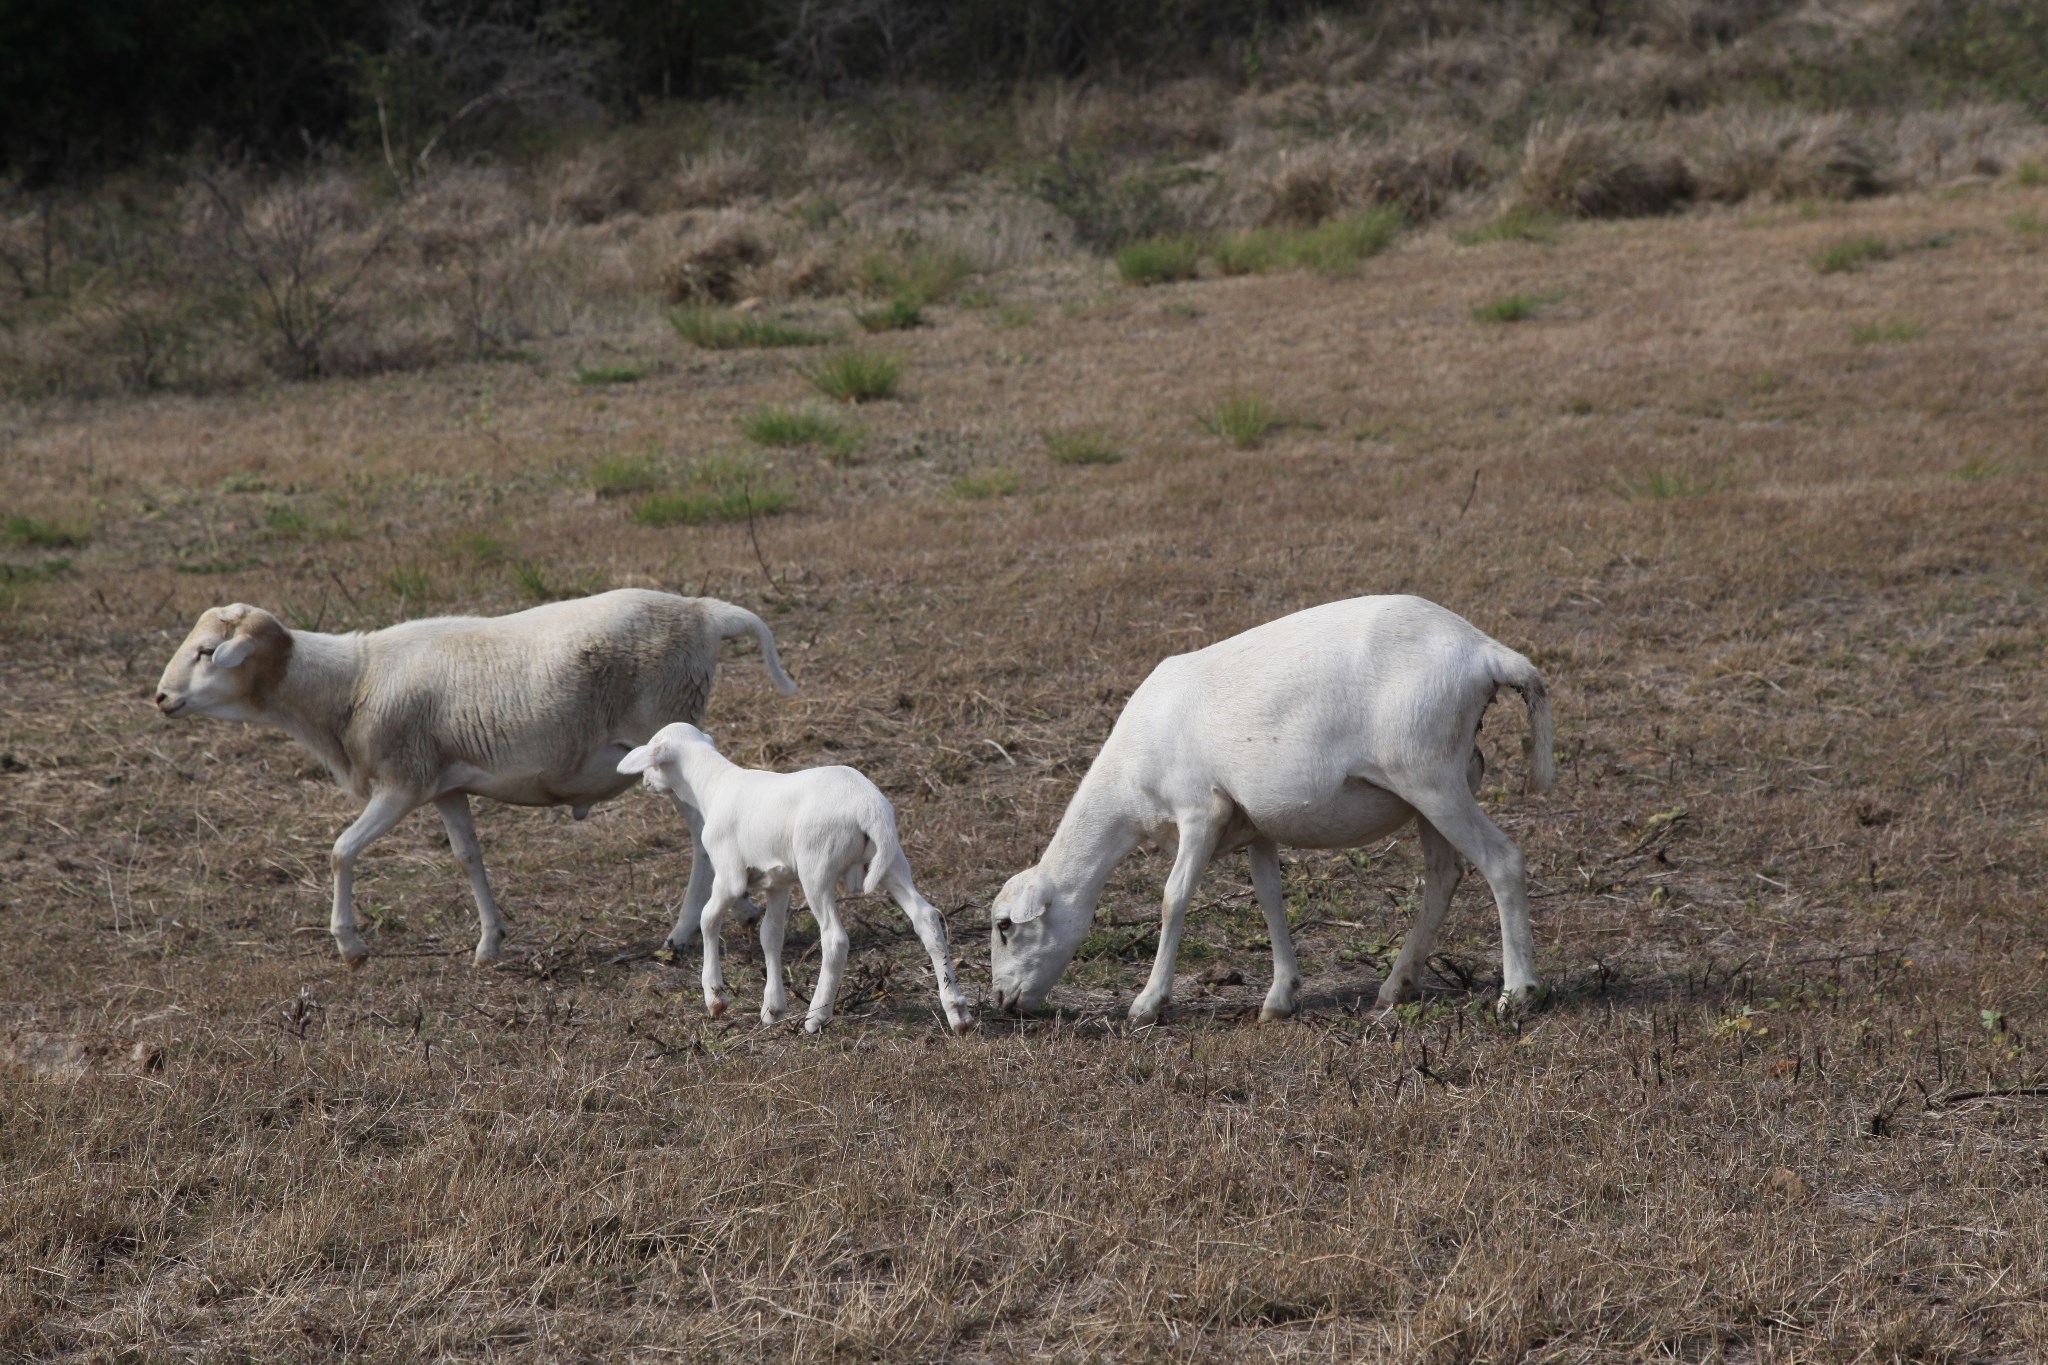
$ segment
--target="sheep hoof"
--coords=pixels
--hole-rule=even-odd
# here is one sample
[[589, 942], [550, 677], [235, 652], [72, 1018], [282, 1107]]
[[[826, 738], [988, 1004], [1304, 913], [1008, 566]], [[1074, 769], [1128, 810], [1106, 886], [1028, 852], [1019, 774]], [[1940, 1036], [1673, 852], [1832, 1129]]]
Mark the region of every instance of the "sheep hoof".
[[787, 1009], [772, 1009], [764, 1006], [760, 1013], [761, 1022], [764, 1027], [770, 1027], [781, 1023], [787, 1015]]
[[707, 1012], [713, 1018], [720, 1018], [725, 1014], [728, 1008], [728, 1000], [721, 998], [712, 998], [707, 1000]]
[[494, 939], [486, 942], [479, 942], [473, 956], [473, 964], [477, 967], [489, 966], [499, 961], [502, 956], [500, 941]]
[[824, 1018], [814, 1017], [806, 1017], [803, 1027], [806, 1034], [816, 1034], [820, 1032], [828, 1021]]
[[368, 960], [369, 954], [366, 950], [362, 952], [352, 956], [344, 952], [342, 958], [345, 967], [351, 972], [358, 971]]
[[1269, 1004], [1262, 1007], [1260, 1018], [1261, 1023], [1292, 1020], [1297, 1011], [1291, 1006], [1278, 1006]]
[[1149, 1027], [1159, 1023], [1163, 1015], [1166, 1002], [1162, 1001], [1154, 1004], [1135, 1003], [1129, 1012], [1129, 1021], [1133, 1027]]
[[1376, 998], [1377, 1005], [1383, 1009], [1392, 1008], [1411, 1001], [1419, 997], [1419, 993], [1413, 983], [1405, 982], [1398, 984], [1390, 980], [1383, 985]]
[[970, 1015], [955, 1021], [952, 1025], [952, 1030], [956, 1036], [963, 1037], [975, 1031], [978, 1026], [978, 1019], [974, 1016]]
[[1542, 987], [1533, 985], [1516, 989], [1504, 990], [1496, 1005], [1496, 1014], [1503, 1019], [1511, 1019], [1525, 1015], [1538, 1007], [1543, 996]]
[[337, 935], [336, 940], [339, 953], [345, 966], [352, 971], [359, 969], [369, 958], [370, 950], [358, 934], [350, 933], [345, 936]]

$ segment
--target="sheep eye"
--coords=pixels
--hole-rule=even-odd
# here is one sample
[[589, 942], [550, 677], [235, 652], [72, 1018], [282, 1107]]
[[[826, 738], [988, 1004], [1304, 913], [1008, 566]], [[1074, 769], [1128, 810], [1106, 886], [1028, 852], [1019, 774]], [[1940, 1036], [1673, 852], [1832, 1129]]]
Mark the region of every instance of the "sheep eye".
[[216, 646], [201, 646], [197, 651], [198, 657], [211, 659], [215, 652]]
[[1013, 927], [1013, 922], [1010, 918], [1006, 917], [997, 921], [995, 926], [1001, 940], [1006, 943]]

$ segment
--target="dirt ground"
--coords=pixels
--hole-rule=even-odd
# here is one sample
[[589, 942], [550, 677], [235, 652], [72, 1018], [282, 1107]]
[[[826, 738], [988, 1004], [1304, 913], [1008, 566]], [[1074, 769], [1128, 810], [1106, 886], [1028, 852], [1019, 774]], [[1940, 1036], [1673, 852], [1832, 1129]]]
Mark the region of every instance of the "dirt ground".
[[[2048, 1076], [2034, 1046], [2047, 997], [2048, 315], [2047, 190], [2014, 187], [1573, 228], [1551, 244], [1415, 234], [1350, 278], [1251, 275], [1137, 290], [1071, 266], [1014, 273], [885, 344], [906, 358], [900, 396], [860, 407], [858, 453], [754, 452], [791, 503], [750, 523], [644, 526], [592, 469], [625, 459], [665, 480], [750, 446], [736, 423], [758, 405], [806, 399], [808, 351], [692, 351], [663, 324], [473, 367], [244, 392], [0, 410], [0, 511], [18, 517], [0, 602], [0, 1353], [73, 1360], [324, 1358], [2025, 1361], [2048, 1355]], [[280, 733], [158, 718], [147, 699], [169, 651], [204, 606], [246, 599], [327, 631], [635, 583], [731, 598], [768, 618], [802, 694], [777, 698], [748, 651], [724, 662], [707, 724], [743, 763], [858, 765], [892, 796], [923, 891], [944, 909], [969, 991], [987, 988], [987, 902], [1037, 852], [1124, 698], [1157, 660], [1295, 609], [1364, 592], [1419, 592], [1528, 654], [1551, 680], [1562, 782], [1526, 797], [1518, 703], [1489, 716], [1487, 804], [1529, 857], [1548, 1007], [1517, 1024], [1491, 1018], [1500, 958], [1492, 905], [1475, 878], [1458, 894], [1423, 1003], [1381, 1016], [1371, 997], [1420, 893], [1416, 843], [1286, 858], [1307, 983], [1301, 1020], [1257, 1025], [1270, 964], [1240, 858], [1204, 880], [1168, 1023], [1134, 1033], [1122, 1015], [1150, 964], [1163, 855], [1129, 860], [1049, 1015], [948, 1038], [908, 926], [880, 901], [858, 901], [843, 1017], [821, 1038], [755, 1026], [759, 951], [729, 929], [738, 1023], [705, 1018], [690, 961], [654, 957], [685, 881], [687, 835], [653, 797], [631, 792], [589, 818], [480, 805], [477, 824], [512, 931], [503, 965], [474, 971], [468, 892], [431, 814], [411, 817], [358, 868], [371, 963], [345, 972], [325, 932], [326, 851], [353, 805]], [[1252, 449], [1210, 435], [1197, 418], [1240, 396], [1265, 398], [1285, 422]], [[1046, 433], [1100, 431], [1126, 458], [1093, 467], [1054, 462]], [[1815, 253], [1867, 235], [1890, 254], [1824, 274]], [[793, 991], [809, 990], [815, 929], [792, 927]], [[1519, 293], [1534, 315], [1488, 323], [1474, 309]], [[637, 383], [578, 384], [597, 365], [647, 366]]]

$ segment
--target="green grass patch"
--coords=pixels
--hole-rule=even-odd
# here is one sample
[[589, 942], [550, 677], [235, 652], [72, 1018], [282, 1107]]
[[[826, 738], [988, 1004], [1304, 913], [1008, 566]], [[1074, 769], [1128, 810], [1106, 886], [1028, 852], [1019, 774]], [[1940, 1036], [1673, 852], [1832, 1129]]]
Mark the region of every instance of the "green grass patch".
[[1399, 208], [1383, 207], [1365, 213], [1332, 220], [1308, 229], [1265, 228], [1232, 235], [1219, 242], [1213, 252], [1219, 268], [1227, 275], [1259, 274], [1299, 269], [1326, 276], [1342, 276], [1355, 273], [1365, 260], [1384, 251], [1396, 240], [1406, 220]]
[[470, 532], [456, 537], [451, 547], [456, 555], [473, 565], [484, 566], [501, 563], [509, 557], [510, 547], [501, 536], [485, 532]]
[[2035, 188], [2048, 185], [2048, 162], [2030, 161], [2020, 164], [2016, 172], [2016, 183], [2023, 187]]
[[2008, 473], [2010, 466], [2004, 461], [1990, 461], [1974, 457], [1952, 472], [1949, 476], [1959, 482], [1970, 483], [1979, 482]]
[[1105, 433], [1090, 428], [1062, 431], [1047, 431], [1043, 437], [1049, 455], [1056, 463], [1072, 466], [1115, 464], [1125, 456]]
[[1863, 235], [1834, 242], [1814, 253], [1810, 259], [1814, 269], [1820, 273], [1853, 273], [1872, 263], [1889, 259], [1894, 253], [1892, 246], [1884, 238], [1873, 235]]
[[11, 586], [53, 579], [68, 573], [74, 564], [70, 557], [61, 557], [36, 564], [19, 564], [0, 561], [0, 585]]
[[1273, 432], [1287, 424], [1277, 408], [1264, 398], [1254, 395], [1238, 395], [1224, 399], [1207, 413], [1199, 414], [1197, 420], [1204, 429], [1242, 449], [1254, 448]]
[[921, 307], [914, 296], [907, 294], [897, 294], [887, 304], [873, 309], [857, 311], [854, 316], [862, 329], [870, 333], [906, 330], [922, 327], [925, 322]]
[[1910, 319], [1885, 323], [1875, 323], [1859, 325], [1853, 330], [1852, 339], [1855, 344], [1862, 345], [1899, 343], [1914, 340], [1924, 335], [1925, 328], [1919, 323]]
[[1518, 293], [1472, 307], [1472, 315], [1476, 321], [1493, 324], [1507, 324], [1529, 320], [1537, 317], [1544, 306], [1555, 301], [1555, 295], [1535, 295]]
[[834, 341], [833, 335], [771, 318], [713, 308], [697, 307], [672, 310], [669, 315], [672, 324], [683, 339], [706, 349], [765, 349], [818, 346]]
[[992, 469], [967, 475], [955, 480], [950, 486], [952, 496], [969, 500], [979, 500], [1010, 495], [1019, 491], [1020, 479], [1015, 472], [1007, 469]]
[[430, 601], [434, 595], [434, 586], [431, 576], [424, 567], [414, 564], [396, 567], [384, 574], [383, 585], [389, 593], [403, 601], [414, 602]]
[[805, 375], [819, 391], [834, 399], [855, 404], [895, 397], [904, 364], [903, 357], [892, 352], [846, 348], [825, 357], [816, 365], [805, 370]]
[[739, 521], [779, 514], [787, 507], [792, 494], [761, 465], [751, 460], [727, 456], [706, 458], [690, 470], [681, 486], [642, 498], [633, 508], [633, 519], [640, 524], [657, 527]]
[[12, 545], [35, 549], [81, 548], [89, 541], [91, 533], [88, 529], [40, 519], [25, 514], [11, 513], [0, 519], [0, 538]]
[[1728, 472], [1722, 469], [1704, 479], [1680, 470], [1651, 470], [1639, 476], [1617, 476], [1613, 483], [1614, 489], [1623, 496], [1635, 500], [1667, 500], [1691, 498], [1725, 490], [1730, 482]]
[[1524, 205], [1517, 204], [1484, 225], [1454, 233], [1454, 241], [1466, 246], [1505, 242], [1530, 242], [1547, 245], [1555, 244], [1563, 238], [1563, 220], [1556, 216]]
[[918, 306], [950, 300], [977, 271], [975, 259], [963, 249], [919, 244], [871, 252], [856, 269], [856, 284], [869, 295], [908, 299]]
[[580, 369], [576, 375], [576, 381], [579, 385], [593, 387], [635, 383], [647, 374], [646, 366], [631, 364], [621, 364]]
[[741, 429], [748, 438], [761, 445], [778, 448], [815, 447], [825, 449], [836, 459], [846, 459], [857, 449], [862, 438], [861, 428], [823, 409], [808, 404], [798, 407], [763, 405], [741, 419]]
[[2007, 220], [2009, 228], [2016, 234], [2027, 237], [2039, 237], [2048, 236], [2048, 221], [2034, 211], [2030, 210], [2013, 215]]
[[1170, 235], [1149, 238], [1126, 245], [1115, 252], [1114, 261], [1120, 278], [1128, 285], [1151, 286], [1193, 279], [1198, 275], [1204, 245], [1199, 238], [1185, 235]]
[[620, 456], [605, 457], [592, 465], [588, 473], [588, 481], [593, 492], [600, 498], [611, 498], [633, 496], [651, 491], [661, 485], [661, 473], [655, 461], [649, 456]]

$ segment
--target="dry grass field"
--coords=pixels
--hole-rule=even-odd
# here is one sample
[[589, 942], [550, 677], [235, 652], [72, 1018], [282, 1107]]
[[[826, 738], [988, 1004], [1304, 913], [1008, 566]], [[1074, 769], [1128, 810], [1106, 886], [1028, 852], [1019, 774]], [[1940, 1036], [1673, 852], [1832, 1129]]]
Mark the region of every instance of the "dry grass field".
[[[854, 342], [903, 359], [897, 396], [840, 409], [812, 389], [816, 350], [692, 349], [657, 316], [494, 362], [226, 393], [7, 406], [0, 424], [0, 1355], [76, 1360], [509, 1359], [1684, 1361], [2035, 1361], [2048, 1354], [2048, 709], [2048, 189], [2009, 181], [1950, 194], [1722, 210], [1465, 245], [1447, 226], [1415, 231], [1347, 278], [1283, 272], [1128, 288], [1105, 266], [1020, 266], [922, 311], [926, 325]], [[750, 931], [728, 930], [739, 1023], [705, 1018], [691, 962], [654, 958], [684, 881], [686, 835], [655, 799], [633, 792], [584, 821], [482, 804], [477, 820], [512, 933], [500, 968], [471, 969], [472, 907], [435, 820], [416, 815], [363, 859], [358, 889], [375, 958], [348, 974], [325, 934], [326, 850], [353, 807], [282, 735], [219, 722], [163, 723], [147, 701], [166, 654], [205, 605], [248, 599], [329, 631], [634, 583], [717, 594], [763, 612], [803, 693], [785, 702], [736, 649], [707, 723], [741, 762], [858, 764], [892, 795], [922, 888], [945, 910], [970, 991], [987, 985], [986, 903], [1037, 851], [1123, 699], [1156, 660], [1303, 606], [1364, 592], [1419, 592], [1529, 654], [1551, 679], [1563, 781], [1524, 797], [1520, 706], [1494, 712], [1486, 803], [1529, 855], [1548, 1007], [1515, 1024], [1490, 1017], [1498, 933], [1476, 878], [1458, 894], [1425, 1001], [1379, 1017], [1370, 1000], [1420, 891], [1414, 839], [1348, 854], [1288, 854], [1287, 891], [1309, 981], [1301, 1020], [1258, 1026], [1268, 958], [1240, 859], [1204, 881], [1169, 1022], [1134, 1034], [1122, 1015], [1149, 962], [1164, 855], [1131, 859], [1049, 1015], [948, 1038], [906, 924], [861, 901], [842, 1018], [820, 1039], [751, 1023], [761, 977]], [[859, 428], [832, 450], [755, 443], [742, 426], [761, 406], [811, 401]], [[1273, 421], [1240, 445], [1202, 424], [1249, 398]], [[755, 517], [698, 522], [676, 493], [731, 498]], [[816, 931], [792, 926], [793, 990], [808, 990]], [[840, 305], [802, 302], [793, 321], [849, 327]]]

